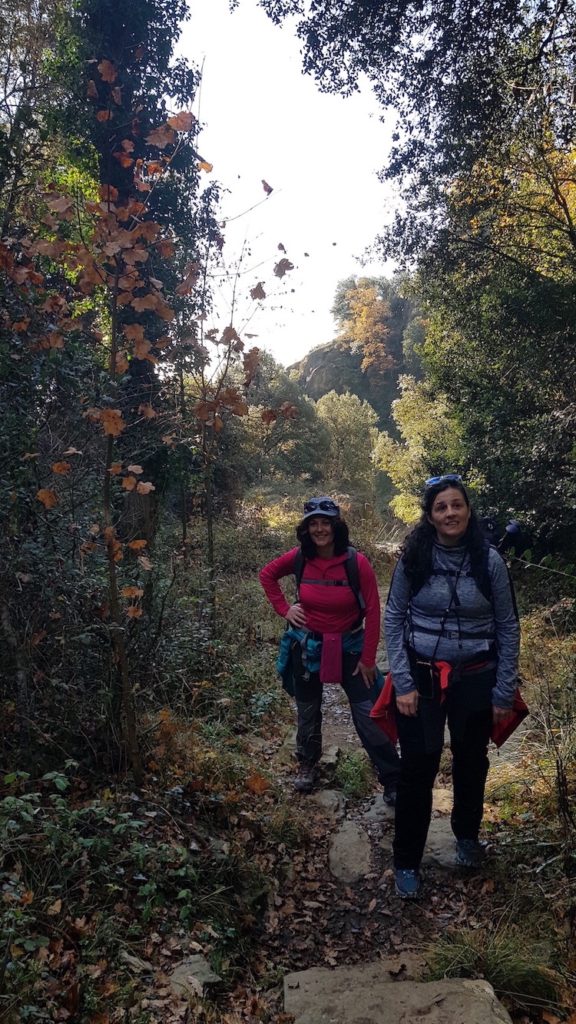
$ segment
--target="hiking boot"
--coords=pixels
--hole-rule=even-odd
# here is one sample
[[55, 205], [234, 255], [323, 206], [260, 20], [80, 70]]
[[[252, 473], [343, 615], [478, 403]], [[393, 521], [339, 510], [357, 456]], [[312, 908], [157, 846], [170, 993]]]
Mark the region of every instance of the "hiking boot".
[[294, 788], [297, 792], [306, 793], [310, 793], [314, 786], [316, 774], [314, 767], [300, 766], [298, 773], [295, 777], [293, 783]]
[[396, 783], [389, 783], [384, 785], [384, 792], [383, 797], [385, 804], [391, 807], [395, 807], [397, 799], [397, 787]]
[[456, 858], [457, 864], [463, 867], [471, 869], [475, 869], [480, 867], [485, 859], [486, 853], [484, 845], [477, 840], [469, 839], [461, 839], [456, 841]]
[[418, 871], [414, 869], [395, 869], [395, 884], [396, 894], [402, 899], [416, 899], [420, 896], [421, 882], [421, 877]]

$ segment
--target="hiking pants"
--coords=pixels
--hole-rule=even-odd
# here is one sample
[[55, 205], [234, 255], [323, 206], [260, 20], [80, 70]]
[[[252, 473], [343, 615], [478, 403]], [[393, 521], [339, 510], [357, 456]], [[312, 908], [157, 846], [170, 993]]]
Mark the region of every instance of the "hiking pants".
[[451, 824], [456, 839], [470, 839], [477, 840], [483, 813], [484, 792], [489, 763], [487, 753], [492, 724], [492, 705], [474, 709], [462, 717], [461, 708], [451, 708], [448, 701], [441, 709], [437, 704], [433, 709], [421, 698], [418, 717], [410, 717], [396, 712], [401, 755], [395, 817], [395, 836], [393, 846], [395, 867], [403, 869], [417, 869], [422, 859], [431, 818], [433, 785], [438, 771], [442, 750], [442, 743], [432, 750], [427, 749], [426, 734], [426, 720], [431, 710], [435, 718], [439, 713], [444, 724], [447, 718], [451, 737], [452, 773], [454, 796]]
[[[385, 786], [394, 785], [398, 779], [400, 759], [395, 747], [370, 717], [370, 711], [378, 695], [377, 687], [367, 688], [360, 675], [352, 676], [359, 659], [358, 655], [345, 654], [343, 658], [343, 687], [350, 703], [352, 718], [358, 736], [373, 765], [380, 783]], [[310, 674], [308, 679], [295, 675], [295, 695], [297, 710], [297, 729], [296, 752], [299, 763], [304, 767], [312, 767], [319, 761], [322, 750], [322, 699], [324, 687], [320, 680], [318, 671]]]

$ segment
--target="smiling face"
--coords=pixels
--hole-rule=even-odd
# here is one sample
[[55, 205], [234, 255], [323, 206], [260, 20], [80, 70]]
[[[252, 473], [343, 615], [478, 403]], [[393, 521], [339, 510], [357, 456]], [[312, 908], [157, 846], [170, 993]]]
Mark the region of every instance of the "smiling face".
[[310, 538], [315, 546], [318, 554], [322, 557], [332, 557], [334, 549], [334, 530], [332, 522], [330, 518], [322, 516], [313, 516], [308, 519], [307, 527]]
[[437, 493], [428, 516], [428, 520], [435, 529], [438, 542], [445, 546], [456, 546], [461, 543], [466, 532], [470, 520], [471, 510], [460, 490], [455, 487], [448, 487]]

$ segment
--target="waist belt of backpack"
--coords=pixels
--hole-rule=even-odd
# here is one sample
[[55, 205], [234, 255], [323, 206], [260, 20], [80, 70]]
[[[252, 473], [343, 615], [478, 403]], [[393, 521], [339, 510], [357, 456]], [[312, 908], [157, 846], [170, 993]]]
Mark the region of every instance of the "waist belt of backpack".
[[412, 629], [414, 633], [421, 633], [433, 635], [452, 640], [466, 639], [475, 640], [494, 640], [496, 635], [492, 632], [488, 633], [474, 633], [469, 631], [459, 630], [451, 630], [444, 627], [435, 629], [418, 625], [417, 627], [413, 625]]

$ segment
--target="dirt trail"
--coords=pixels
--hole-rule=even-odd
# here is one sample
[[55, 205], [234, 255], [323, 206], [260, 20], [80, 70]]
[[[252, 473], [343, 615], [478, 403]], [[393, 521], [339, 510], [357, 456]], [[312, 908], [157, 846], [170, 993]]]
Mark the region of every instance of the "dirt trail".
[[[327, 686], [324, 699], [324, 752], [318, 788], [312, 795], [293, 795], [310, 838], [286, 863], [286, 871], [275, 880], [275, 898], [266, 920], [261, 950], [261, 967], [286, 974], [315, 966], [332, 968], [373, 962], [381, 958], [392, 958], [401, 974], [415, 954], [424, 955], [428, 946], [450, 926], [480, 928], [500, 912], [497, 885], [492, 875], [493, 860], [489, 857], [483, 872], [472, 875], [454, 866], [454, 843], [449, 824], [451, 795], [446, 775], [440, 775], [435, 792], [435, 807], [428, 851], [424, 864], [424, 898], [416, 903], [399, 901], [394, 892], [391, 853], [393, 811], [385, 805], [377, 783], [369, 797], [360, 801], [346, 801], [333, 782], [336, 758], [360, 746], [352, 725], [347, 700], [341, 688]], [[294, 769], [292, 729], [276, 758], [281, 781], [289, 788]], [[521, 756], [518, 741], [506, 753], [507, 764]], [[352, 881], [347, 881], [347, 869], [356, 857], [360, 870]], [[339, 874], [337, 865], [344, 861], [344, 871]], [[362, 866], [368, 844], [368, 862]]]

